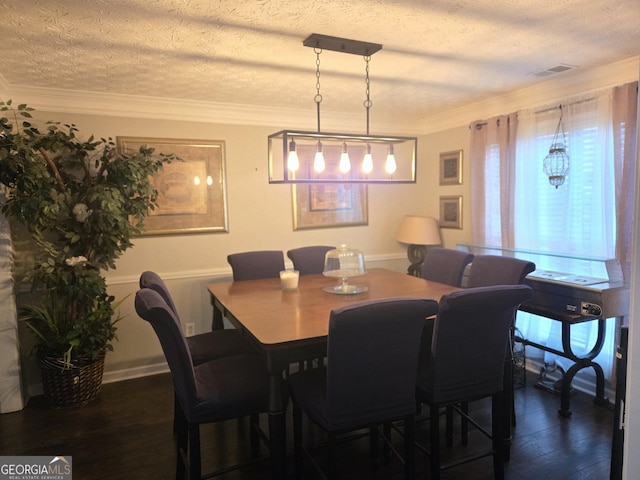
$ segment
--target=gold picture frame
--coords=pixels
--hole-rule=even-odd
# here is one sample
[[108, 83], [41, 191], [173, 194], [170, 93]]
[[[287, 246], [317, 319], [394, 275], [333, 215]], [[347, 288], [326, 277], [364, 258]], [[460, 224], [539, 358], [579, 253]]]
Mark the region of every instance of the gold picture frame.
[[117, 137], [117, 147], [122, 152], [137, 152], [142, 145], [155, 149], [156, 153], [173, 154], [180, 159], [164, 165], [163, 169], [152, 177], [152, 183], [158, 192], [158, 206], [149, 212], [144, 221], [143, 236], [195, 233], [228, 232], [228, 225], [225, 162], [225, 145], [223, 141], [137, 137]]
[[460, 194], [455, 196], [440, 196], [440, 218], [439, 223], [441, 228], [462, 229], [462, 197]]
[[440, 153], [440, 166], [439, 185], [462, 185], [462, 168], [463, 150], [458, 150], [456, 151], [452, 151]]
[[[293, 230], [368, 225], [368, 207], [367, 184], [343, 183], [315, 184], [296, 184], [292, 185], [293, 209]], [[325, 170], [321, 173], [314, 173], [313, 168], [313, 159], [315, 155], [315, 147], [298, 146], [298, 155], [300, 162], [300, 168], [306, 169], [310, 177], [317, 178], [340, 178], [346, 175], [356, 175], [352, 172], [345, 174], [341, 173], [338, 167], [341, 151], [340, 147], [325, 146], [323, 151], [325, 160]], [[352, 151], [353, 156], [357, 158], [358, 152]]]

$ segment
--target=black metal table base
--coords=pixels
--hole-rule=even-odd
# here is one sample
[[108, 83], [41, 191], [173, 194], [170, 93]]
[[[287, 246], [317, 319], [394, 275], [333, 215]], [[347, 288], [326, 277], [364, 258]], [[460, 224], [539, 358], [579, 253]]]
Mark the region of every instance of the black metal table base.
[[[553, 315], [549, 312], [524, 310], [562, 322], [562, 351], [517, 336], [515, 340], [525, 345], [529, 345], [571, 360], [575, 363], [562, 376], [560, 393], [561, 401], [559, 414], [564, 417], [571, 417], [570, 401], [573, 377], [581, 370], [590, 367], [594, 369], [596, 377], [596, 394], [594, 400], [595, 404], [604, 405], [608, 404], [608, 400], [604, 394], [604, 373], [602, 368], [594, 359], [601, 351], [604, 346], [606, 319], [577, 317], [572, 315]], [[598, 321], [598, 329], [597, 338], [591, 350], [585, 355], [579, 356], [574, 353], [571, 344], [571, 325], [585, 321]]]

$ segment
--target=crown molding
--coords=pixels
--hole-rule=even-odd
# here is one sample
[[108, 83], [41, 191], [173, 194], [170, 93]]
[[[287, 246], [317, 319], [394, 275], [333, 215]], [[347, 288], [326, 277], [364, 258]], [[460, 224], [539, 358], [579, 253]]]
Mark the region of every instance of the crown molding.
[[[294, 118], [295, 128], [314, 131], [317, 127], [315, 109], [299, 109], [197, 101], [173, 98], [146, 97], [121, 94], [9, 85], [0, 74], [0, 94], [3, 99], [11, 98], [41, 111], [121, 117], [174, 120], [237, 125], [265, 126], [281, 128], [291, 125]], [[362, 113], [323, 112], [323, 125], [331, 125], [331, 131], [363, 132], [364, 121]], [[418, 129], [414, 122], [381, 119], [376, 122], [377, 130], [392, 134], [415, 134]]]
[[[315, 110], [195, 101], [173, 98], [163, 98], [11, 85], [0, 74], [0, 97], [6, 100], [10, 98], [43, 111], [119, 117], [174, 120], [224, 124], [285, 128], [294, 123], [296, 129], [316, 130]], [[559, 101], [575, 95], [637, 80], [639, 76], [639, 57], [635, 56], [615, 63], [589, 69], [577, 69], [557, 76], [531, 86], [450, 110], [430, 113], [419, 119], [382, 117], [376, 119], [376, 130], [395, 135], [413, 135], [434, 133], [468, 124], [473, 121], [540, 105]], [[331, 125], [331, 131], [361, 132], [363, 124], [362, 113], [323, 112], [323, 125]]]
[[427, 134], [467, 125], [474, 121], [541, 105], [563, 101], [570, 97], [638, 80], [640, 76], [640, 57], [636, 56], [610, 64], [589, 69], [576, 69], [549, 79], [526, 88], [519, 89], [505, 94], [485, 99], [481, 101], [432, 115], [422, 123], [422, 133]]

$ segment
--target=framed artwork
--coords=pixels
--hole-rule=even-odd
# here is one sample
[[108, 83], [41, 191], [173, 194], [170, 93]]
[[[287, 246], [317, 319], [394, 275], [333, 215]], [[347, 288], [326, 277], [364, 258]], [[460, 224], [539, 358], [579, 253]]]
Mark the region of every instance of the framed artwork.
[[[347, 183], [343, 184], [330, 183], [332, 184], [296, 184], [292, 186], [293, 206], [293, 218], [294, 230], [348, 226], [368, 225], [368, 210], [367, 185]], [[324, 172], [318, 173], [313, 171], [313, 159], [315, 155], [315, 148], [300, 145], [298, 149], [298, 155], [300, 162], [300, 168], [306, 168], [312, 178], [344, 178], [344, 175], [355, 175], [355, 173], [344, 174], [339, 171], [338, 167], [341, 150], [339, 146], [324, 146], [323, 151], [326, 165]], [[351, 149], [354, 158], [358, 158], [358, 153]], [[360, 156], [364, 156], [364, 146], [363, 150]]]
[[458, 185], [462, 184], [462, 162], [463, 150], [458, 150], [456, 151], [445, 152], [440, 154], [440, 166], [439, 185]]
[[458, 195], [459, 196], [440, 196], [440, 228], [447, 228], [462, 229], [462, 196]]
[[143, 144], [159, 153], [173, 154], [181, 159], [164, 165], [163, 169], [152, 177], [152, 183], [158, 194], [158, 207], [150, 211], [144, 221], [143, 235], [160, 235], [213, 232], [228, 232], [228, 224], [226, 194], [225, 145], [223, 141], [149, 138], [134, 137], [117, 137], [117, 145], [121, 152], [136, 152]]

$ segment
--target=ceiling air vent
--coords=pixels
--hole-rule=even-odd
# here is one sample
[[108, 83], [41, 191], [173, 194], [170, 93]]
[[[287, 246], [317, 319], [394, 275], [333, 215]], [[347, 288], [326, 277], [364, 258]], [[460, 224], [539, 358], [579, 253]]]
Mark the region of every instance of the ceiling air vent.
[[538, 77], [544, 77], [564, 72], [578, 67], [574, 65], [564, 64], [560, 64], [531, 74]]

